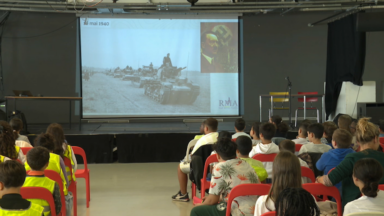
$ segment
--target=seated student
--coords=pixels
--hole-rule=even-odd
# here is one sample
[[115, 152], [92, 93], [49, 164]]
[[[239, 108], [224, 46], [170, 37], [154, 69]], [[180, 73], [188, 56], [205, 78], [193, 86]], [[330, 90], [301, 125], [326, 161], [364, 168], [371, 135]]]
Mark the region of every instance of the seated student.
[[379, 130], [380, 134], [379, 137], [384, 137], [384, 120], [380, 120], [379, 123]]
[[338, 122], [338, 128], [344, 129], [348, 131], [350, 131], [350, 126], [352, 122], [352, 120], [351, 116], [347, 115], [341, 115], [340, 117], [339, 115]]
[[[358, 187], [354, 185], [353, 178], [353, 174], [354, 164], [359, 160], [363, 158], [369, 158], [376, 159], [384, 168], [384, 153], [377, 151], [379, 145], [378, 141], [379, 131], [377, 125], [369, 122], [369, 118], [361, 118], [358, 122], [356, 129], [356, 135], [357, 141], [360, 146], [360, 152], [352, 153], [347, 155], [341, 163], [331, 172], [327, 175], [322, 176], [317, 178], [317, 182], [321, 183], [327, 186], [333, 186], [342, 181], [342, 201], [343, 207], [349, 202], [353, 201], [361, 197], [361, 193]], [[384, 184], [384, 178], [380, 179], [379, 184]]]
[[[333, 137], [332, 144], [334, 148], [323, 154], [317, 162], [316, 165], [317, 169], [327, 175], [329, 171], [339, 165], [344, 159], [347, 154], [353, 153], [355, 152], [354, 150], [350, 148], [352, 140], [352, 138], [351, 134], [347, 131], [343, 129], [338, 129], [334, 132]], [[340, 183], [336, 185], [335, 185], [339, 190], [341, 193], [341, 183]]]
[[247, 137], [251, 138], [251, 136], [244, 132], [244, 131], [246, 127], [246, 123], [242, 118], [238, 118], [237, 120], [236, 118], [235, 125], [235, 129], [236, 133], [232, 135], [232, 139], [235, 139], [240, 136], [249, 136]]
[[307, 129], [310, 124], [311, 123], [305, 122], [301, 123], [301, 124], [299, 128], [297, 139], [291, 140], [296, 144], [301, 144], [303, 145], [308, 143], [307, 138]]
[[54, 153], [58, 155], [64, 160], [64, 157], [69, 159], [71, 161], [72, 169], [72, 175], [70, 175], [70, 167], [66, 167], [65, 171], [68, 177], [69, 182], [73, 180], [74, 181], [76, 180], [75, 175], [75, 173], [77, 169], [77, 161], [71, 146], [66, 142], [64, 133], [63, 129], [61, 125], [56, 123], [53, 123], [48, 126], [46, 133], [51, 135], [53, 137], [54, 141], [55, 148], [53, 152]]
[[325, 138], [327, 141], [327, 145], [328, 145], [332, 148], [333, 148], [332, 143], [332, 137], [335, 130], [337, 130], [337, 126], [334, 122], [330, 121], [326, 122], [324, 122], [323, 125], [324, 129], [323, 138]]
[[[27, 161], [31, 168], [31, 171], [27, 175], [23, 187], [40, 187], [44, 188], [48, 190], [52, 193], [53, 197], [55, 203], [56, 215], [60, 213], [62, 207], [60, 191], [59, 185], [54, 181], [49, 178], [44, 176], [44, 171], [48, 166], [50, 155], [49, 151], [45, 148], [39, 146], [31, 149], [27, 154]], [[30, 199], [31, 202], [40, 205], [44, 207], [44, 216], [50, 215], [49, 203], [45, 200], [37, 199]]]
[[[292, 141], [288, 139], [285, 140], [281, 142], [280, 142], [279, 146], [279, 150], [281, 151], [285, 150], [290, 152], [294, 154], [295, 154], [296, 149], [295, 148], [295, 143]], [[307, 163], [300, 158], [298, 158], [300, 163], [300, 166], [309, 167]]]
[[[236, 153], [237, 145], [229, 139], [225, 139], [218, 140], [216, 144], [214, 144], [214, 149], [217, 153], [217, 156], [219, 163], [214, 167], [212, 176], [211, 185], [209, 190], [209, 194], [203, 202], [196, 205], [191, 211], [190, 216], [225, 216], [226, 212], [225, 209], [219, 209], [223, 205], [218, 202], [226, 203], [231, 189], [240, 184], [260, 183], [257, 175], [252, 167], [244, 161], [236, 158]], [[231, 213], [234, 216], [246, 215], [248, 216], [252, 215], [252, 210], [256, 201], [257, 196], [248, 196], [244, 197], [235, 198], [234, 202], [231, 204], [232, 208]]]
[[[34, 139], [34, 144], [36, 147], [40, 146], [46, 149], [50, 152], [49, 164], [48, 165], [47, 170], [52, 170], [60, 174], [63, 184], [63, 189], [64, 195], [68, 195], [68, 190], [67, 190], [69, 183], [68, 185], [68, 180], [66, 176], [65, 167], [64, 163], [60, 157], [59, 155], [52, 153], [54, 149], [54, 142], [52, 137], [48, 134], [41, 134]], [[26, 171], [31, 170], [31, 168], [28, 162], [26, 162], [25, 165]]]
[[[260, 126], [260, 138], [262, 142], [256, 146], [252, 148], [251, 152], [249, 153], [249, 157], [253, 158], [252, 157], [257, 154], [269, 154], [278, 153], [279, 149], [277, 145], [271, 141], [274, 135], [276, 130], [274, 125], [270, 123], [265, 123]], [[263, 162], [264, 167], [266, 170], [268, 174], [268, 178], [267, 180], [271, 178], [272, 178], [272, 166], [273, 162]]]
[[6, 121], [0, 121], [0, 131], [1, 129], [0, 138], [0, 155], [7, 157], [13, 160], [20, 160], [24, 164], [26, 160], [25, 156], [21, 150], [20, 147], [15, 145], [15, 140], [12, 128], [10, 126]]
[[313, 196], [307, 191], [302, 188], [286, 188], [281, 192], [277, 198], [276, 203], [275, 201], [276, 216], [297, 216], [301, 215], [306, 216], [316, 216], [320, 215], [320, 210]]
[[255, 146], [261, 142], [261, 140], [259, 136], [259, 132], [260, 124], [259, 122], [254, 122], [251, 129], [250, 134], [252, 138], [252, 145]]
[[14, 119], [11, 119], [10, 123], [9, 123], [12, 129], [13, 129], [14, 135], [16, 141], [16, 145], [20, 147], [32, 147], [29, 140], [27, 136], [21, 135], [20, 132], [23, 128], [23, 124], [22, 120], [21, 120], [17, 118], [12, 118]]
[[276, 157], [273, 163], [273, 179], [272, 183], [271, 188], [268, 195], [260, 196], [256, 202], [254, 216], [260, 216], [265, 213], [272, 211], [275, 211], [275, 202], [282, 191], [287, 188], [302, 188], [301, 175], [301, 171], [300, 164], [298, 159], [295, 155], [288, 151], [281, 151]]
[[26, 172], [24, 166], [18, 162], [10, 160], [0, 164], [0, 215], [16, 215], [40, 216], [44, 215], [44, 208], [27, 200], [22, 198], [20, 194], [20, 190], [25, 180], [26, 176]]
[[274, 116], [273, 116], [269, 119], [269, 123], [271, 123], [275, 126], [276, 130], [274, 137], [283, 137], [285, 138], [289, 129], [289, 126], [284, 122], [283, 122], [281, 117], [277, 115]]
[[383, 204], [384, 202], [384, 192], [378, 189], [379, 182], [383, 177], [384, 170], [380, 163], [377, 160], [369, 158], [365, 158], [357, 161], [354, 166], [353, 171], [353, 180], [354, 184], [358, 187], [362, 195], [363, 196], [359, 198], [346, 204], [344, 210], [344, 215], [357, 212], [384, 212], [384, 208]]
[[[202, 146], [215, 143], [217, 140], [218, 135], [217, 131], [218, 125], [218, 121], [213, 118], [209, 118], [204, 121], [204, 133], [205, 135], [198, 140], [192, 151], [192, 155]], [[189, 201], [189, 197], [187, 192], [188, 174], [190, 173], [183, 173], [181, 169], [180, 168], [180, 163], [177, 170], [180, 189], [178, 193], [172, 196], [172, 199], [178, 201], [185, 201], [183, 202]]]
[[262, 163], [260, 161], [253, 159], [249, 157], [249, 153], [252, 149], [252, 143], [251, 139], [246, 136], [240, 136], [236, 139], [237, 149], [237, 157], [243, 160], [249, 164], [255, 171], [258, 176], [260, 181], [264, 181], [268, 176], [267, 172], [264, 167]]
[[310, 142], [310, 143], [307, 144], [302, 146], [299, 152], [299, 155], [303, 153], [321, 153], [328, 152], [331, 148], [331, 147], [327, 145], [322, 143], [321, 140], [322, 137], [324, 132], [324, 128], [322, 124], [318, 123], [316, 123], [310, 125], [307, 130], [308, 132], [308, 138]]
[[352, 146], [351, 144], [352, 149], [356, 150], [355, 151], [357, 150], [359, 146], [356, 139], [356, 128], [358, 120], [359, 119], [353, 119], [350, 125], [350, 130], [349, 130], [352, 135]]

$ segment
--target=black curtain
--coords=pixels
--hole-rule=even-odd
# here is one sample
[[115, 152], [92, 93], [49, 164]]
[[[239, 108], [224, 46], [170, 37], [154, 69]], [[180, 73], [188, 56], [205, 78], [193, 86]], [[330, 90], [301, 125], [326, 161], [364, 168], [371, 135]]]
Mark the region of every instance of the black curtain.
[[342, 82], [349, 81], [357, 85], [362, 86], [362, 77], [364, 70], [366, 47], [366, 36], [365, 32], [357, 32], [356, 29], [357, 14], [354, 14], [334, 22], [328, 24], [327, 62], [326, 73], [326, 87], [325, 100], [326, 118], [336, 110], [337, 102], [342, 86]]

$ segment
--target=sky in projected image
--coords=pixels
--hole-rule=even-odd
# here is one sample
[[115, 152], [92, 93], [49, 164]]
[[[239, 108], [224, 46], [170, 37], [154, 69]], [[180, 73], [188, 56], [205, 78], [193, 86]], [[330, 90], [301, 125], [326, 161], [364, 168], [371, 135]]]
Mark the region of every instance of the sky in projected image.
[[[85, 19], [81, 19], [81, 42], [82, 66], [89, 67], [106, 68], [124, 68], [128, 65], [136, 69], [144, 65], [148, 65], [152, 62], [155, 68], [162, 65], [164, 56], [169, 52], [173, 66], [182, 67], [187, 67], [186, 70], [195, 71], [200, 71], [200, 22], [238, 22], [238, 19], [221, 19], [219, 20], [209, 19], [111, 19], [87, 18], [88, 25], [84, 25]], [[100, 21], [105, 25], [99, 25]]]

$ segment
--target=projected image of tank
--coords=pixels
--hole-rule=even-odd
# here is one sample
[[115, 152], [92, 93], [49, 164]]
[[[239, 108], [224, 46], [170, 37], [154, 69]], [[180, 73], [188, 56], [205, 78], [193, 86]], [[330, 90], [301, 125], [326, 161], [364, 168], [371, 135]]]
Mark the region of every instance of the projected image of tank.
[[151, 62], [149, 66], [144, 66], [143, 64], [143, 68], [139, 68], [138, 70], [133, 73], [129, 75], [125, 75], [123, 78], [123, 80], [129, 81], [129, 79], [132, 83], [133, 84], [137, 84], [140, 88], [144, 87], [148, 80], [152, 80], [155, 75], [156, 77], [157, 71], [158, 70], [154, 68], [152, 63]]
[[181, 71], [185, 69], [186, 67], [183, 68], [170, 66], [170, 64], [166, 64], [157, 70], [157, 75], [151, 78], [146, 80], [145, 86], [145, 95], [146, 95], [161, 104], [193, 104], [200, 93], [200, 86], [192, 83], [187, 77], [181, 77]]
[[113, 76], [115, 78], [122, 78], [123, 76], [123, 71], [124, 70], [120, 69], [120, 67], [116, 67], [118, 68], [114, 69]]

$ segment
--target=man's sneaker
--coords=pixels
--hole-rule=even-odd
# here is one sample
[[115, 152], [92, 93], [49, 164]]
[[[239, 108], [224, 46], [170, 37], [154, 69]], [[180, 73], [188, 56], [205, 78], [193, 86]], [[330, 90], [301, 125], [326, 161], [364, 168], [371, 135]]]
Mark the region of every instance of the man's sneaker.
[[176, 194], [177, 195], [172, 196], [172, 199], [176, 201], [188, 202], [189, 201], [189, 197], [187, 192], [185, 195], [182, 195], [180, 191]]

